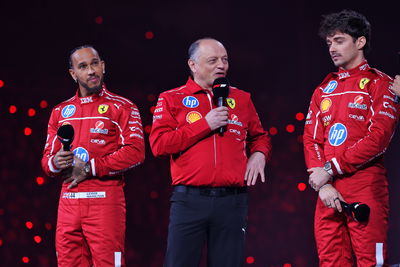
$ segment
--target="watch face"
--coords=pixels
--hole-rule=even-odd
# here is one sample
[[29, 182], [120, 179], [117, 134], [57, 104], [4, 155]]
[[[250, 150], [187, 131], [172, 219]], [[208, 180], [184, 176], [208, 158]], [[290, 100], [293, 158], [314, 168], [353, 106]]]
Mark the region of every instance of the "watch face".
[[330, 170], [331, 168], [331, 164], [329, 161], [325, 163], [324, 168], [326, 170]]

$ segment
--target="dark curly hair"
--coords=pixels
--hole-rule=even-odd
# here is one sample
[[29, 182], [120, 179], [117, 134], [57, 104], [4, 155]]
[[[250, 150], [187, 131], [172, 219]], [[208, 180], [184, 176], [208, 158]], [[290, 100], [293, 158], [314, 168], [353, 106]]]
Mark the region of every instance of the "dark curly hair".
[[75, 52], [81, 49], [88, 48], [93, 48], [91, 49], [95, 50], [99, 57], [101, 60], [101, 58], [98, 52], [97, 51], [92, 45], [86, 44], [87, 45], [82, 45], [77, 47], [70, 51], [69, 56], [68, 64], [69, 68], [69, 69], [73, 69], [72, 56]]
[[326, 15], [324, 15], [320, 25], [319, 32], [320, 37], [324, 39], [338, 31], [344, 33], [348, 34], [353, 37], [354, 43], [359, 37], [364, 36], [366, 39], [366, 43], [363, 48], [364, 52], [369, 52], [370, 48], [371, 30], [371, 26], [365, 16], [355, 11], [351, 10], [343, 10], [337, 13], [333, 13]]

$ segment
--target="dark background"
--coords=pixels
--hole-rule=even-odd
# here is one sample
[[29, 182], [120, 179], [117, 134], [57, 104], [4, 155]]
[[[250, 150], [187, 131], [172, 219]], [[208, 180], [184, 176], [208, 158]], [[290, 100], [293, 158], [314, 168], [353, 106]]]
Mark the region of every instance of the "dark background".
[[[306, 114], [312, 92], [327, 73], [335, 70], [328, 55], [325, 43], [316, 35], [321, 15], [347, 8], [354, 9], [366, 15], [372, 25], [372, 52], [368, 57], [369, 63], [390, 75], [400, 72], [400, 66], [395, 54], [400, 50], [399, 17], [399, 1], [379, 1], [374, 4], [363, 1], [200, 1], [58, 1], [17, 1], [0, 4], [0, 79], [5, 83], [0, 89], [1, 146], [0, 165], [0, 266], [56, 266], [54, 238], [58, 200], [61, 181], [44, 176], [39, 164], [46, 137], [47, 122], [53, 106], [73, 95], [76, 88], [67, 71], [68, 50], [83, 44], [93, 44], [106, 62], [106, 82], [110, 91], [132, 99], [140, 109], [144, 125], [151, 125], [152, 115], [149, 109], [155, 105], [159, 93], [185, 83], [188, 76], [186, 61], [187, 49], [191, 42], [199, 38], [209, 36], [220, 40], [227, 48], [230, 59], [229, 79], [233, 85], [251, 92], [264, 127], [269, 130], [275, 126], [279, 132], [273, 137], [273, 156], [266, 170], [268, 181], [250, 189], [249, 225], [247, 239], [247, 256], [255, 258], [248, 266], [317, 266], [317, 258], [313, 235], [313, 215], [317, 194], [308, 187], [303, 192], [298, 189], [298, 183], [307, 183], [308, 178], [303, 159], [301, 138], [304, 121], [294, 118], [298, 112]], [[148, 143], [145, 163], [128, 173], [126, 181], [127, 219], [126, 258], [127, 266], [150, 267], [162, 266], [165, 248], [169, 210], [170, 182], [168, 157], [156, 159], [151, 155]], [[396, 133], [386, 157], [389, 176], [391, 199], [389, 242], [390, 264], [400, 263], [400, 210], [399, 199], [400, 187], [398, 162], [400, 137]], [[288, 124], [296, 126], [293, 134], [285, 131]], [[38, 105], [44, 99], [50, 105], [44, 109]], [[28, 108], [36, 109], [36, 116], [29, 117]], [[32, 128], [31, 136], [23, 134], [26, 127]], [[11, 104], [17, 107], [16, 113], [9, 113]], [[36, 177], [44, 177], [44, 184], [38, 184]], [[146, 38], [146, 32], [153, 32], [153, 38]], [[26, 226], [26, 222], [33, 222], [31, 230]], [[23, 257], [28, 257], [29, 263], [23, 263]]]

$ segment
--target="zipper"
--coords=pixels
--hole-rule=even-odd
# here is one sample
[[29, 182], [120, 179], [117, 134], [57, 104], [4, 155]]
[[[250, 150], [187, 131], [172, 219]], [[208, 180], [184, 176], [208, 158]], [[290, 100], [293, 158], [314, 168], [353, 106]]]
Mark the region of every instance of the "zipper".
[[[214, 133], [213, 137], [214, 143], [214, 165], [216, 169], [217, 156], [216, 153], [216, 136]], [[213, 109], [212, 104], [212, 100], [210, 96], [209, 92], [207, 92], [207, 96], [209, 100], [210, 108], [211, 111]]]

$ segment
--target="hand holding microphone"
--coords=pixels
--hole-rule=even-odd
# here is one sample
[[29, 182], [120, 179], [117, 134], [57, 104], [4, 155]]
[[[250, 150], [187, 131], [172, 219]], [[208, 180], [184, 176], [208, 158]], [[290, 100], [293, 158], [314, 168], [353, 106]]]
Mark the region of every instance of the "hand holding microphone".
[[214, 130], [218, 129], [218, 132], [222, 135], [225, 130], [225, 127], [228, 123], [228, 109], [225, 105], [226, 99], [229, 95], [229, 83], [226, 77], [221, 77], [216, 79], [213, 83], [212, 88], [214, 99], [217, 103], [218, 108], [212, 109], [205, 117], [211, 129]]
[[70, 151], [70, 147], [74, 137], [74, 130], [72, 126], [72, 125], [67, 124], [62, 126], [58, 129], [57, 134], [59, 140], [62, 144], [63, 146], [55, 155], [53, 159], [53, 162], [56, 168], [59, 169], [63, 170], [69, 168], [72, 164], [74, 156], [73, 152]]
[[367, 222], [369, 218], [370, 213], [370, 209], [368, 205], [367, 204], [363, 204], [359, 202], [356, 202], [349, 204], [343, 201], [339, 201], [343, 209], [346, 213], [348, 215], [353, 218], [357, 221], [362, 223], [363, 222]]

